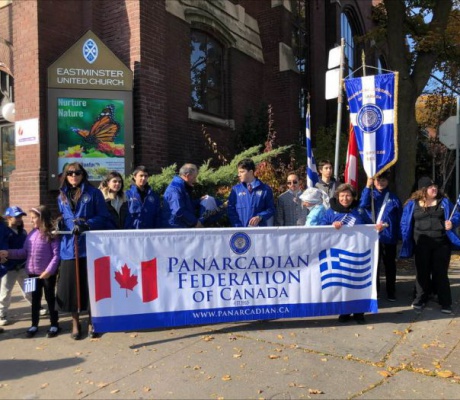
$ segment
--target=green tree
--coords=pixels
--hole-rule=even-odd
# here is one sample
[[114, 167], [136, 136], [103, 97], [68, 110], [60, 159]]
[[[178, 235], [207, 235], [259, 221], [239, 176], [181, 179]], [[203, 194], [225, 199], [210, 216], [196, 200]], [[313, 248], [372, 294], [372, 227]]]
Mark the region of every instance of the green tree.
[[384, 52], [390, 69], [399, 71], [398, 111], [398, 139], [399, 155], [396, 167], [396, 190], [401, 199], [406, 199], [409, 195], [415, 179], [418, 125], [416, 119], [415, 107], [417, 99], [423, 92], [434, 70], [438, 69], [445, 63], [458, 64], [460, 51], [458, 45], [460, 36], [455, 28], [458, 23], [458, 14], [455, 9], [459, 4], [459, 0], [385, 0], [376, 7], [374, 15], [378, 25], [377, 30], [372, 33], [373, 37], [380, 49]]

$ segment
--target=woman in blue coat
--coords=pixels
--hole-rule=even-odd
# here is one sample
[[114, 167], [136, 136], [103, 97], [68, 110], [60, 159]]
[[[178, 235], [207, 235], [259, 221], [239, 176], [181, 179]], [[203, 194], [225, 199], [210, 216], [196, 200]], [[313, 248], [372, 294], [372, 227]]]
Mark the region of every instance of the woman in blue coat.
[[[72, 313], [72, 339], [78, 340], [82, 337], [79, 315], [80, 311], [89, 311], [89, 297], [88, 290], [85, 236], [80, 234], [88, 230], [100, 230], [112, 228], [111, 218], [106, 206], [102, 193], [89, 183], [87, 172], [80, 163], [69, 163], [65, 168], [61, 178], [60, 193], [58, 200], [58, 204], [61, 215], [59, 226], [59, 231], [71, 231], [71, 234], [62, 234], [60, 246], [60, 256], [61, 260], [57, 286], [56, 302], [60, 311]], [[77, 294], [77, 278], [76, 269], [75, 238], [78, 242], [79, 276], [80, 290]], [[97, 336], [89, 322], [88, 333], [91, 338]], [[80, 300], [78, 305], [78, 297]]]
[[160, 198], [152, 189], [148, 183], [149, 174], [145, 166], [139, 166], [132, 172], [132, 179], [133, 183], [130, 188], [126, 191], [126, 197], [128, 204], [128, 212], [125, 221], [124, 229], [152, 229], [161, 227], [161, 219]]
[[[365, 224], [374, 224], [364, 209], [358, 207], [358, 202], [356, 199], [356, 190], [349, 184], [345, 183], [340, 185], [336, 190], [333, 198], [330, 199], [330, 208], [325, 213], [319, 225], [332, 225], [336, 229], [340, 229], [343, 225], [350, 226]], [[365, 323], [364, 313], [354, 313], [353, 317], [357, 323], [361, 324]], [[347, 322], [351, 316], [350, 314], [343, 314], [339, 316], [339, 322]], [[377, 231], [382, 231], [382, 224], [377, 224], [376, 227]]]
[[415, 254], [416, 280], [416, 296], [411, 307], [419, 311], [427, 304], [429, 294], [434, 290], [437, 294], [442, 313], [451, 314], [452, 298], [448, 273], [452, 247], [460, 247], [460, 239], [453, 229], [460, 224], [460, 214], [456, 211], [452, 216], [453, 205], [439, 190], [437, 185], [428, 177], [422, 177], [418, 182], [418, 190], [414, 192], [404, 206], [401, 222], [401, 233], [403, 241], [400, 256], [402, 258], [408, 258]]

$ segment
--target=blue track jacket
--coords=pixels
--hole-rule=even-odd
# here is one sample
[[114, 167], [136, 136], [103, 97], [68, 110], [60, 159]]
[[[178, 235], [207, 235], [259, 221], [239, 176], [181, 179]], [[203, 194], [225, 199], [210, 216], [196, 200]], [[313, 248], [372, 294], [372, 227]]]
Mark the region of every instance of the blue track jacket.
[[[377, 218], [382, 207], [387, 193], [389, 193], [381, 220], [382, 223], [388, 224], [388, 227], [383, 229], [379, 234], [379, 242], [386, 244], [397, 244], [400, 237], [400, 222], [403, 208], [401, 202], [398, 197], [386, 188], [386, 189], [381, 192], [376, 189], [373, 189], [374, 202], [375, 218]], [[360, 207], [364, 208], [367, 211], [370, 218], [372, 214], [372, 208], [371, 204], [372, 198], [372, 194], [371, 189], [366, 187], [361, 194]]]
[[232, 227], [247, 227], [251, 218], [258, 216], [262, 218], [258, 226], [267, 226], [267, 222], [275, 213], [275, 209], [273, 193], [271, 188], [259, 180], [255, 179], [251, 193], [248, 191], [246, 183], [239, 183], [232, 188], [228, 201], [228, 216]]
[[124, 229], [153, 229], [161, 227], [161, 215], [160, 198], [148, 185], [145, 189], [147, 193], [143, 203], [142, 202], [141, 197], [138, 191], [137, 186], [133, 184], [125, 193], [128, 205], [128, 212], [125, 221]]
[[198, 221], [197, 212], [200, 206], [199, 201], [191, 198], [190, 192], [187, 187], [187, 183], [179, 176], [175, 176], [165, 191], [163, 198], [162, 223], [164, 228], [190, 228], [195, 227]]
[[[58, 200], [58, 207], [63, 218], [61, 223], [60, 230], [72, 231], [74, 227], [74, 220], [81, 219], [88, 224], [91, 230], [95, 230], [114, 229], [113, 222], [105, 204], [104, 198], [101, 192], [88, 183], [82, 183], [81, 187], [82, 192], [76, 206], [75, 213], [72, 209], [69, 201], [64, 203], [59, 195]], [[60, 255], [61, 259], [66, 260], [75, 259], [74, 239], [74, 235], [66, 234], [62, 236], [60, 244]], [[79, 257], [86, 257], [86, 251], [85, 234], [78, 236], [78, 247]], [[61, 191], [67, 196], [69, 188], [66, 185]]]
[[[413, 236], [414, 226], [413, 213], [414, 215], [415, 200], [410, 200], [404, 207], [401, 222], [401, 227], [402, 245], [400, 253], [400, 258], [409, 258], [413, 255], [415, 243]], [[460, 213], [456, 211], [451, 219], [453, 226], [452, 230], [446, 231], [446, 233], [455, 250], [460, 248], [460, 239], [454, 230], [460, 224]], [[441, 205], [443, 207], [444, 211], [445, 220], [448, 220], [452, 212], [454, 205], [446, 198], [442, 198]]]

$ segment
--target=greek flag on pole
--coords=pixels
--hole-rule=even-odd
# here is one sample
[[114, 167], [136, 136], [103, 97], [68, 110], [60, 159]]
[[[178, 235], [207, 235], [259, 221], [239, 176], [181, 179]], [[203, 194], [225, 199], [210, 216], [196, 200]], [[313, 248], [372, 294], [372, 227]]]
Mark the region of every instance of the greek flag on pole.
[[355, 131], [358, 147], [367, 176], [374, 177], [387, 169], [397, 162], [397, 83], [396, 74], [391, 73], [346, 79], [345, 84], [350, 110], [350, 119]]
[[308, 106], [306, 117], [306, 144], [307, 158], [306, 177], [306, 181], [307, 187], [314, 187], [318, 181], [318, 176], [315, 159], [313, 155], [311, 138], [310, 123], [310, 110]]

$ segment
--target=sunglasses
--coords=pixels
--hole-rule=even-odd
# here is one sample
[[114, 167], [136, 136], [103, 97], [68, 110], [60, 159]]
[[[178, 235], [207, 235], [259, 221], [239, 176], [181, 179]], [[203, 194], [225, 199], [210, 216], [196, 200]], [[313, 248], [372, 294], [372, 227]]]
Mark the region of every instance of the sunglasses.
[[294, 184], [298, 184], [298, 181], [294, 180], [296, 181], [287, 181], [288, 186], [289, 185]]
[[66, 176], [81, 176], [83, 173], [83, 171], [79, 170], [75, 170], [77, 171], [67, 171]]

